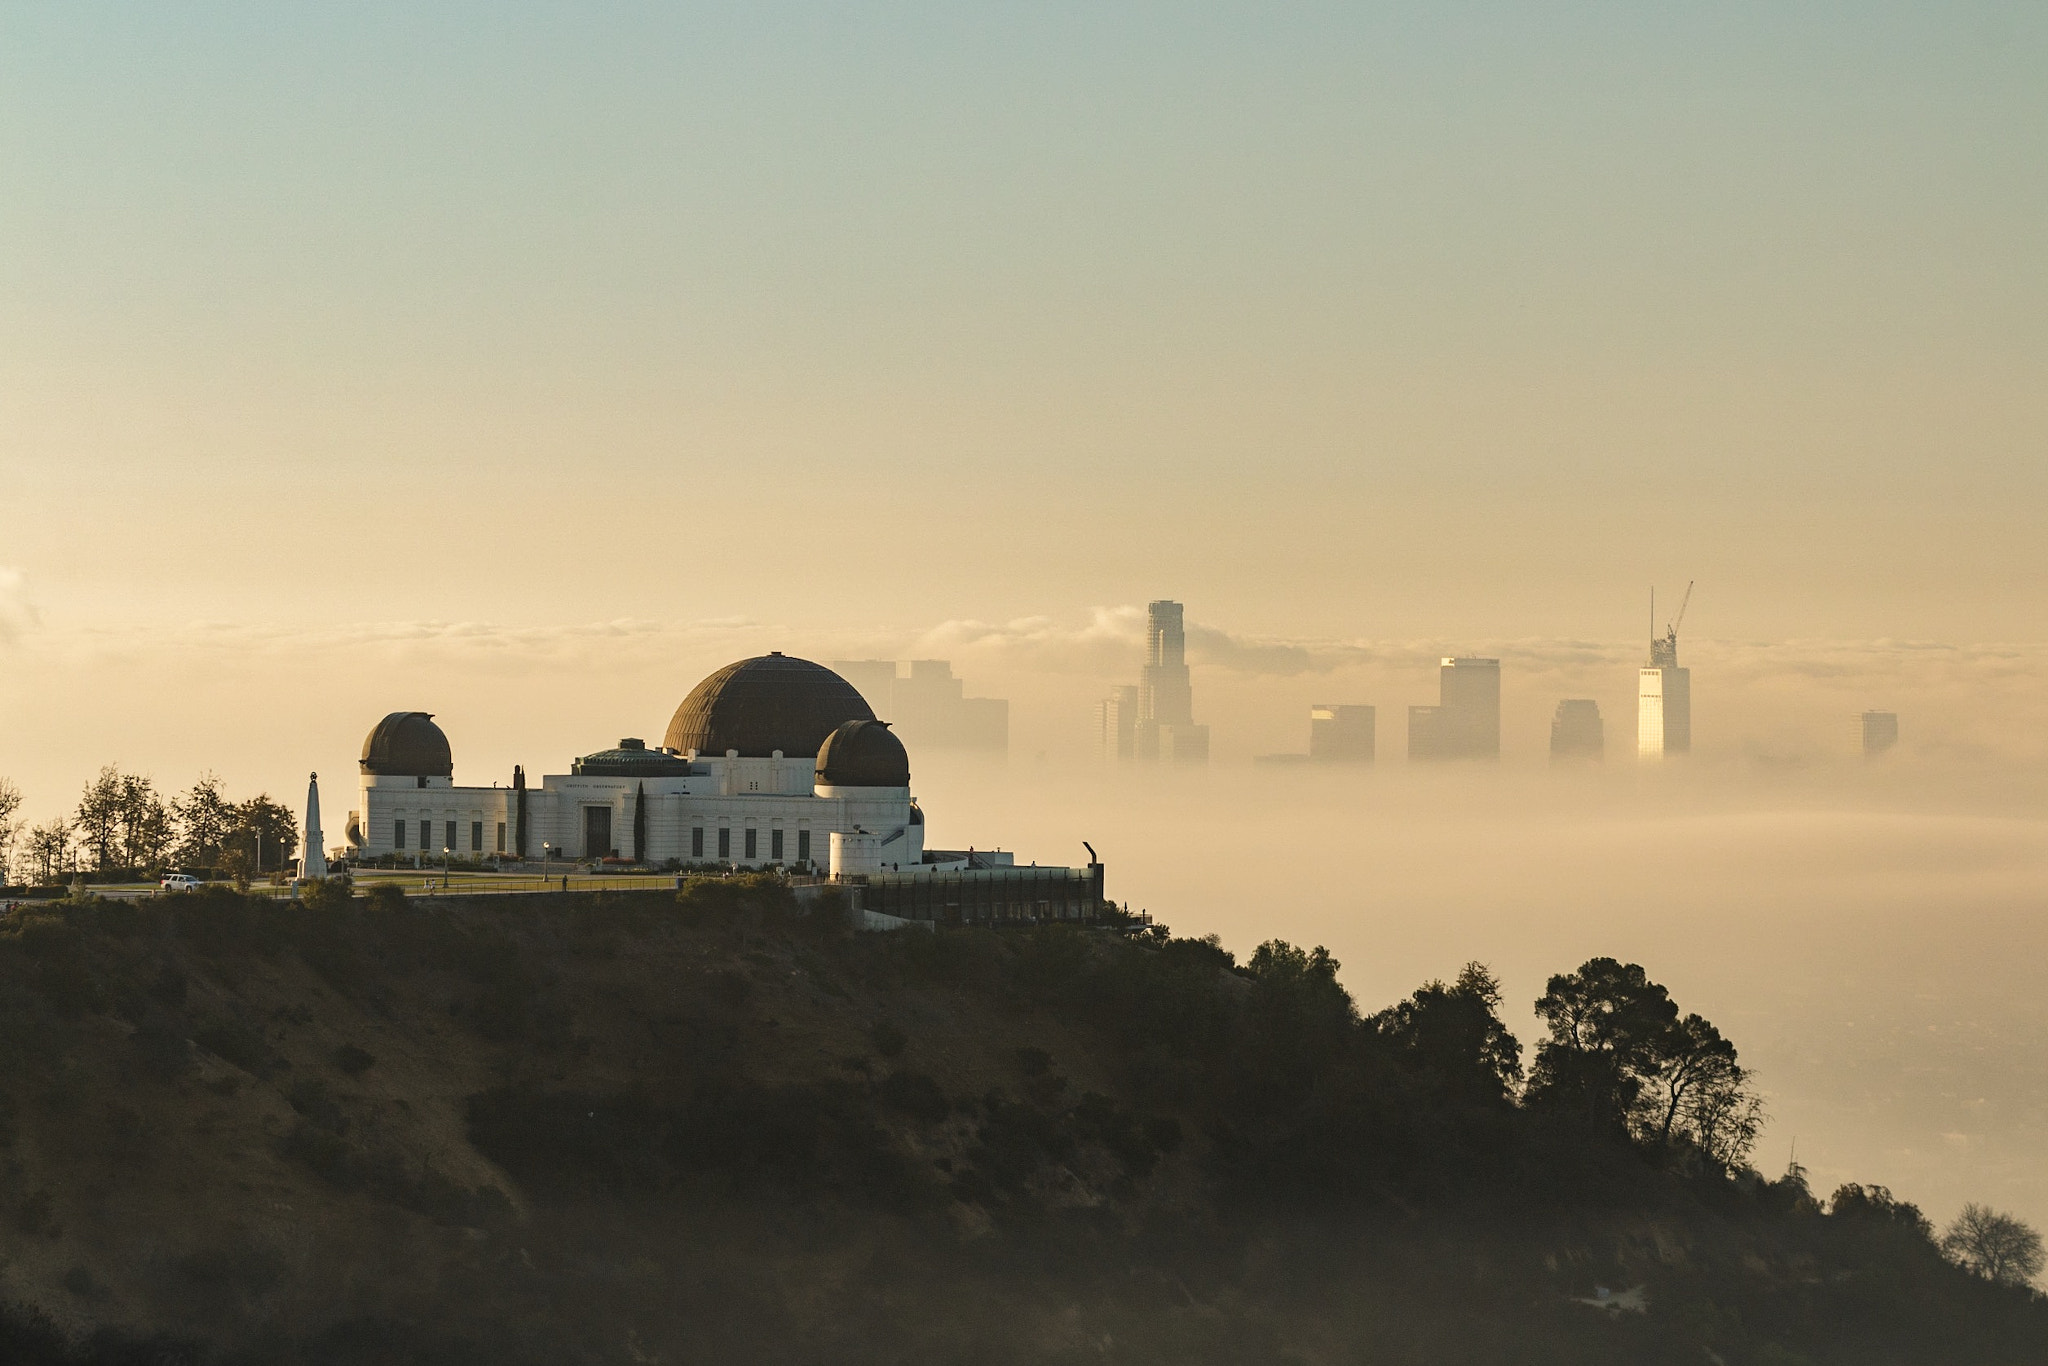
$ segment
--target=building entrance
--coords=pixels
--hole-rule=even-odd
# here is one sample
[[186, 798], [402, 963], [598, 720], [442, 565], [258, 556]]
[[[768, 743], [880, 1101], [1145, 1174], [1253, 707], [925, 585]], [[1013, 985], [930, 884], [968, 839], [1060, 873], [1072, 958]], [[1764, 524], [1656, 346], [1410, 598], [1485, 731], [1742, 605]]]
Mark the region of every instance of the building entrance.
[[584, 810], [584, 856], [588, 858], [604, 858], [612, 852], [612, 809], [608, 806], [586, 806]]

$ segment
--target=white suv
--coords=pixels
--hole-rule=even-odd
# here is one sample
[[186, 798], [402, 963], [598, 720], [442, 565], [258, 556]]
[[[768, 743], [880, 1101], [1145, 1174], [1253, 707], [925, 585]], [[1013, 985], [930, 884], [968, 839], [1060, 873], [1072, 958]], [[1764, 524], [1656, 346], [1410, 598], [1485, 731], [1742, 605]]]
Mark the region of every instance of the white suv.
[[175, 891], [189, 891], [196, 890], [202, 886], [201, 880], [193, 875], [185, 873], [169, 873], [164, 875], [160, 881], [160, 890], [168, 892]]

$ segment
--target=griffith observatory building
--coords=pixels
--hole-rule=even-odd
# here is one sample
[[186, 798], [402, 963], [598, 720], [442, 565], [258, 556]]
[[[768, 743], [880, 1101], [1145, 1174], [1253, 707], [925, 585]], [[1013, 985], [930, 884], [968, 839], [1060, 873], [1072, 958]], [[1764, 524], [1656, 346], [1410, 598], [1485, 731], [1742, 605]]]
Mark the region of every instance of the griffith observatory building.
[[351, 858], [399, 857], [610, 860], [656, 866], [693, 865], [811, 870], [866, 887], [866, 909], [915, 920], [1092, 919], [1102, 904], [1102, 865], [1092, 861], [1086, 868], [1018, 867], [1012, 854], [926, 849], [924, 815], [913, 795], [906, 748], [851, 684], [829, 668], [777, 652], [729, 664], [700, 681], [674, 712], [659, 749], [632, 738], [574, 760], [567, 774], [543, 776], [535, 787], [516, 766], [509, 786], [455, 786], [451, 746], [428, 712], [393, 712], [371, 729], [361, 752], [358, 803], [346, 826]]

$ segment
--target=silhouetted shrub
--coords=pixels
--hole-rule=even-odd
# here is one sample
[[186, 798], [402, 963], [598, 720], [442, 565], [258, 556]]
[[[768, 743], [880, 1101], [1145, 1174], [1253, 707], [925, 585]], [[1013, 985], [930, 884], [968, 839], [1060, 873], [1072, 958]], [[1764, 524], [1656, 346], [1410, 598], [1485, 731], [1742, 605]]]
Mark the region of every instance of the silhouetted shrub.
[[976, 1143], [967, 1156], [995, 1192], [1015, 1199], [1023, 1195], [1028, 1181], [1051, 1161], [1065, 1161], [1074, 1150], [1075, 1137], [1061, 1119], [1038, 1108], [992, 1092], [982, 1100], [984, 1118], [977, 1128]]
[[293, 1109], [311, 1123], [336, 1134], [345, 1134], [349, 1126], [348, 1120], [324, 1082], [317, 1078], [302, 1076], [292, 1082], [287, 1098]]
[[323, 1125], [302, 1120], [278, 1144], [280, 1154], [302, 1163], [331, 1184], [347, 1192], [359, 1189], [363, 1183], [361, 1173], [356, 1164], [354, 1150], [341, 1134]]
[[870, 1038], [879, 1053], [885, 1058], [895, 1058], [902, 1053], [908, 1042], [908, 1037], [903, 1030], [892, 1021], [884, 1019], [878, 1021], [871, 1027]]
[[1169, 1117], [1156, 1117], [1147, 1121], [1119, 1107], [1108, 1097], [1090, 1091], [1074, 1108], [1073, 1119], [1076, 1130], [1082, 1137], [1100, 1144], [1119, 1160], [1127, 1175], [1137, 1178], [1150, 1174], [1162, 1154], [1178, 1146], [1181, 1136], [1179, 1122]]
[[712, 1175], [742, 1190], [772, 1190], [786, 1195], [830, 1190], [905, 1207], [931, 1197], [932, 1190], [842, 1088], [708, 1083], [681, 1104], [658, 1104], [642, 1094], [609, 1095], [502, 1088], [472, 1096], [467, 1110], [471, 1143], [529, 1190], [556, 1200], [598, 1193], [621, 1198], [657, 1194]]
[[266, 1076], [272, 1069], [272, 1054], [261, 1033], [240, 1021], [224, 1020], [206, 1026], [195, 1032], [193, 1041], [230, 1064], [257, 1076]]
[[370, 888], [365, 898], [368, 909], [374, 912], [387, 914], [407, 911], [409, 904], [403, 889], [396, 883], [378, 883]]
[[717, 877], [689, 876], [674, 897], [681, 918], [686, 925], [727, 924], [748, 934], [774, 923], [786, 923], [795, 918], [797, 911], [794, 895], [783, 877], [766, 872]]
[[311, 880], [301, 888], [301, 901], [308, 911], [318, 914], [331, 914], [348, 909], [352, 898], [352, 886], [346, 878], [323, 878]]
[[899, 1071], [891, 1074], [877, 1087], [877, 1096], [886, 1105], [926, 1125], [942, 1122], [950, 1111], [949, 1101], [934, 1079], [919, 1072]]
[[151, 984], [149, 994], [159, 1004], [172, 1009], [182, 1007], [187, 999], [188, 989], [187, 975], [173, 963], [164, 963]]
[[376, 1060], [374, 1055], [354, 1044], [343, 1044], [334, 1052], [333, 1061], [337, 1069], [350, 1076], [359, 1076], [375, 1065]]

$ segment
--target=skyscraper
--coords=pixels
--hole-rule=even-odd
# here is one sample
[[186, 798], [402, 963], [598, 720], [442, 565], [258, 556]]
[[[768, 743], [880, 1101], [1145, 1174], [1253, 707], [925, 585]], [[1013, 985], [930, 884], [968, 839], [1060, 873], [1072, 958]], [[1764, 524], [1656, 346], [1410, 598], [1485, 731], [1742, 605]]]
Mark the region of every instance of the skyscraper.
[[1309, 751], [1309, 759], [1316, 762], [1371, 763], [1375, 760], [1376, 738], [1376, 709], [1369, 705], [1316, 704], [1311, 708]]
[[953, 674], [949, 660], [911, 660], [908, 674], [895, 677], [890, 695], [894, 718], [905, 740], [932, 749], [962, 749], [1001, 754], [1007, 751], [1008, 727], [1008, 701], [964, 696], [964, 681]]
[[1440, 699], [1438, 705], [1409, 707], [1409, 760], [1470, 759], [1499, 759], [1499, 726], [1500, 667], [1498, 658], [1446, 657], [1440, 661]]
[[1136, 692], [1136, 707], [1128, 754], [1123, 751], [1121, 724], [1126, 704], [1124, 688], [1098, 706], [1105, 756], [1110, 754], [1112, 718], [1117, 722], [1115, 757], [1178, 763], [1207, 763], [1209, 745], [1208, 727], [1193, 722], [1191, 680], [1185, 660], [1185, 635], [1182, 603], [1161, 599], [1148, 605], [1146, 660]]
[[1860, 715], [1860, 731], [1863, 755], [1867, 758], [1879, 757], [1896, 746], [1898, 739], [1898, 719], [1896, 713], [1883, 711], [1868, 711]]
[[953, 674], [949, 660], [912, 660], [905, 675], [894, 660], [833, 661], [829, 667], [853, 684], [879, 716], [891, 722], [904, 740], [927, 750], [968, 750], [994, 754], [1006, 754], [1008, 738], [1008, 702], [1002, 699], [966, 697], [964, 681]]
[[1604, 726], [1596, 701], [1589, 699], [1565, 699], [1558, 702], [1552, 721], [1550, 745], [1550, 758], [1553, 763], [1581, 759], [1600, 761], [1604, 756]]
[[1128, 762], [1135, 758], [1135, 731], [1138, 714], [1140, 689], [1135, 685], [1123, 685], [1116, 688], [1110, 696], [1098, 704], [1098, 739], [1101, 758], [1111, 762]]
[[[1654, 597], [1649, 663], [1639, 670], [1639, 758], [1649, 760], [1690, 753], [1690, 670], [1679, 666], [1677, 625], [1683, 622], [1684, 606], [1662, 639], [1654, 636]], [[1689, 605], [1690, 585], [1685, 600]]]

